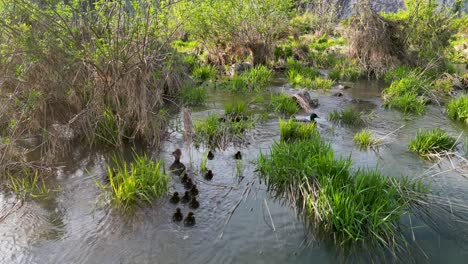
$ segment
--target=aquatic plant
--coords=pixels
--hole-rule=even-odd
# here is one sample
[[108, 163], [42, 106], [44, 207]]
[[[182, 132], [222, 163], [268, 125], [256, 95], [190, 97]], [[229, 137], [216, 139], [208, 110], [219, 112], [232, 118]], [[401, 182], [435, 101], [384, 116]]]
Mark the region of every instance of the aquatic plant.
[[351, 109], [343, 110], [334, 110], [328, 114], [328, 120], [341, 125], [351, 127], [356, 127], [363, 126], [365, 123], [364, 117], [362, 113], [358, 111], [354, 110], [350, 108]]
[[208, 158], [208, 152], [206, 152], [203, 156], [202, 160], [200, 164], [200, 171], [203, 172], [207, 172], [208, 170], [207, 166]]
[[248, 91], [249, 91], [249, 85], [245, 79], [242, 76], [236, 75], [230, 79], [224, 82], [222, 86], [224, 88], [232, 92], [237, 92], [244, 93]]
[[383, 91], [383, 97], [385, 106], [389, 108], [398, 110], [404, 113], [411, 114], [423, 114], [426, 108], [424, 100], [422, 96], [428, 91], [430, 90], [430, 81], [426, 77], [421, 74], [413, 72], [411, 74], [405, 77], [393, 82], [390, 86]]
[[287, 58], [287, 74], [288, 82], [292, 84], [294, 87], [313, 88], [314, 83], [314, 79], [319, 75], [319, 72], [315, 69], [304, 65], [300, 62], [295, 60], [292, 58]]
[[437, 157], [438, 154], [452, 150], [456, 147], [457, 143], [456, 139], [451, 136], [446, 132], [438, 128], [432, 130], [426, 131], [419, 131], [414, 139], [410, 140], [408, 147], [409, 150], [416, 153], [425, 158], [430, 158]]
[[193, 72], [192, 70], [192, 75], [194, 79], [195, 80], [199, 82], [212, 81], [214, 81], [216, 78], [218, 73], [217, 69], [213, 66], [209, 65], [202, 65], [194, 68]]
[[313, 122], [304, 123], [291, 120], [284, 121], [281, 119], [279, 119], [280, 131], [280, 136], [281, 140], [285, 141], [302, 140], [314, 138], [318, 136], [318, 132], [316, 128], [316, 124]]
[[405, 93], [405, 94], [393, 97], [385, 102], [385, 106], [392, 109], [398, 110], [404, 113], [409, 114], [415, 114], [420, 115], [424, 113], [425, 113], [426, 109], [425, 103], [423, 98], [414, 93]]
[[297, 114], [299, 112], [300, 108], [296, 101], [290, 96], [286, 94], [282, 93], [279, 94], [275, 95], [271, 95], [271, 101], [270, 103], [271, 109], [272, 107], [275, 112], [279, 112], [287, 115], [290, 116]]
[[96, 143], [110, 145], [115, 146], [120, 145], [120, 139], [121, 141], [120, 132], [120, 127], [118, 123], [119, 122], [116, 115], [112, 111], [110, 108], [106, 108], [102, 115], [99, 119], [94, 133], [96, 139]]
[[190, 87], [192, 86], [186, 86], [180, 91], [180, 96], [184, 104], [190, 106], [195, 106], [204, 105], [207, 99], [208, 93], [206, 86]]
[[388, 71], [384, 74], [384, 81], [389, 84], [393, 83], [394, 81], [398, 81], [409, 75], [414, 70], [409, 67], [410, 66], [400, 65], [402, 66], [395, 67], [395, 68]]
[[109, 181], [109, 186], [106, 186], [96, 180], [95, 183], [102, 189], [107, 192], [110, 192], [112, 201], [119, 206], [125, 209], [129, 209], [133, 205], [139, 202], [150, 202], [155, 198], [162, 197], [168, 190], [169, 176], [165, 173], [164, 164], [162, 161], [153, 161], [145, 155], [139, 155], [135, 153], [133, 161], [129, 163], [122, 159], [115, 157], [114, 160], [114, 166], [107, 165], [107, 174]]
[[433, 82], [433, 88], [436, 92], [444, 94], [450, 94], [453, 90], [453, 85], [452, 80], [451, 80], [448, 78], [440, 78], [442, 79], [438, 79]]
[[345, 60], [341, 60], [341, 63], [337, 63], [328, 74], [330, 78], [331, 79], [337, 81], [337, 80], [346, 81], [355, 81], [364, 76], [364, 73], [362, 69], [358, 66], [356, 62], [352, 61]]
[[247, 117], [249, 108], [247, 104], [243, 101], [235, 101], [233, 102], [229, 102], [224, 105], [224, 112], [226, 117], [229, 118], [238, 118]]
[[41, 198], [45, 198], [50, 194], [50, 189], [46, 186], [43, 178], [39, 178], [39, 173], [37, 170], [33, 172], [29, 170], [24, 170], [20, 173], [14, 175], [10, 173], [8, 175], [10, 180], [8, 184], [9, 189], [13, 191], [19, 199], [36, 198], [34, 199]]
[[358, 147], [362, 150], [364, 150], [376, 145], [377, 144], [379, 143], [379, 140], [375, 138], [371, 132], [369, 130], [365, 129], [364, 129], [354, 135], [353, 140]]
[[450, 118], [454, 120], [460, 121], [466, 124], [468, 124], [468, 96], [465, 94], [463, 94], [458, 97], [451, 100], [450, 101], [447, 105], [447, 113]]
[[315, 88], [321, 90], [327, 90], [331, 89], [332, 85], [333, 85], [333, 81], [332, 80], [320, 77], [316, 77], [314, 81], [315, 85]]
[[258, 91], [263, 89], [267, 87], [271, 82], [273, 75], [273, 71], [265, 66], [263, 65], [258, 65], [251, 69], [242, 73], [240, 77], [251, 87], [250, 90], [253, 90]]

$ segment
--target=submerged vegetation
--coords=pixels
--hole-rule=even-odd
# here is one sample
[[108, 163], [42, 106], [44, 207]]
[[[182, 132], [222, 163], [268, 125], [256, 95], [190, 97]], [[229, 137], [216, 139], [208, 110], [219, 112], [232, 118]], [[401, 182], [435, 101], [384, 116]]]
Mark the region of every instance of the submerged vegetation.
[[419, 131], [414, 139], [410, 141], [408, 146], [409, 150], [418, 154], [423, 157], [428, 158], [436, 157], [440, 154], [442, 154], [445, 152], [452, 151], [456, 147], [457, 143], [456, 139], [451, 136], [446, 132], [437, 128], [432, 130], [426, 131]]
[[341, 125], [343, 126], [354, 127], [359, 127], [364, 125], [365, 123], [364, 117], [362, 113], [353, 109], [349, 109], [345, 110], [335, 110], [329, 113], [328, 118], [328, 120]]
[[[309, 133], [307, 138], [301, 139], [275, 142], [272, 147], [270, 155], [261, 154], [258, 160], [257, 169], [266, 180], [270, 189], [281, 195], [285, 193], [293, 204], [302, 208], [306, 218], [319, 229], [326, 232], [339, 244], [350, 242], [365, 241], [394, 247], [397, 242], [399, 219], [404, 215], [408, 213], [412, 205], [417, 204], [420, 199], [424, 199], [424, 193], [428, 190], [419, 182], [413, 182], [405, 178], [399, 180], [381, 175], [377, 170], [360, 169], [354, 172], [350, 170], [352, 160], [336, 157], [330, 145], [323, 140], [318, 133]], [[292, 131], [285, 128], [292, 123], [283, 123], [282, 132], [283, 137], [283, 130]], [[293, 130], [298, 131], [297, 127]]]

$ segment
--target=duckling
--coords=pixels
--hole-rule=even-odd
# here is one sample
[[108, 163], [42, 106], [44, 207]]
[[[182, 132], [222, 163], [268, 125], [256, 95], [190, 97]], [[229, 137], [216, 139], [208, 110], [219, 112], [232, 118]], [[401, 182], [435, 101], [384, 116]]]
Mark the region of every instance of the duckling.
[[187, 216], [184, 220], [184, 225], [188, 227], [190, 226], [194, 226], [196, 222], [195, 223], [195, 218], [193, 212], [189, 212]]
[[177, 208], [176, 211], [173, 216], [173, 220], [174, 222], [178, 222], [182, 221], [183, 217], [183, 213], [182, 215], [180, 208]]
[[193, 186], [194, 185], [191, 179], [189, 177], [186, 183], [184, 183], [184, 188], [188, 190], [190, 190]]
[[213, 155], [212, 151], [209, 151], [207, 155], [208, 160], [213, 160], [214, 158], [214, 153]]
[[310, 122], [314, 123], [316, 122], [315, 119], [320, 117], [317, 114], [313, 113], [312, 113], [309, 118], [310, 119], [294, 119], [295, 122]]
[[207, 180], [211, 180], [213, 178], [213, 174], [211, 170], [207, 170], [209, 171], [205, 174], [205, 179]]
[[180, 149], [176, 149], [172, 154], [173, 155], [175, 159], [173, 163], [171, 164], [170, 169], [173, 172], [179, 175], [183, 172], [186, 170], [184, 169], [186, 169], [184, 164], [180, 162], [180, 158], [182, 154], [182, 153]]
[[186, 184], [190, 178], [188, 177], [187, 173], [185, 173], [181, 180], [182, 184]]
[[179, 194], [178, 192], [174, 192], [173, 196], [170, 198], [170, 202], [174, 204], [177, 204], [180, 200]]
[[196, 199], [196, 197], [192, 197], [191, 202], [190, 200], [189, 206], [191, 209], [195, 209], [199, 208], [200, 204], [199, 203]]
[[188, 203], [190, 200], [190, 196], [188, 191], [185, 191], [184, 196], [180, 199], [181, 203]]
[[196, 186], [197, 185], [193, 185], [193, 186], [190, 190], [190, 194], [193, 196], [195, 196], [199, 194], [199, 192]]
[[241, 160], [242, 159], [242, 155], [240, 151], [238, 151], [234, 156], [235, 159], [237, 160]]

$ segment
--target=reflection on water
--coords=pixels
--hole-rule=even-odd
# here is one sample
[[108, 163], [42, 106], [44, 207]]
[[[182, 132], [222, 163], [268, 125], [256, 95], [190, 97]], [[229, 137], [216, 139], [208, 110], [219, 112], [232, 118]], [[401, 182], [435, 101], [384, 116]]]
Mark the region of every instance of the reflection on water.
[[[238, 148], [233, 147], [224, 152], [215, 152], [215, 160], [209, 160], [207, 167], [215, 172], [213, 179], [208, 182], [197, 172], [205, 150], [196, 151], [184, 145], [181, 135], [175, 132], [167, 142], [162, 153], [151, 153], [166, 161], [167, 168], [173, 160], [172, 151], [177, 148], [183, 149], [182, 161], [195, 181], [199, 190], [200, 209], [194, 210], [197, 224], [192, 229], [170, 221], [176, 207], [181, 207], [183, 214], [187, 214], [189, 210], [185, 205], [171, 205], [167, 199], [139, 208], [133, 217], [125, 217], [118, 211], [112, 209], [103, 201], [98, 199], [101, 193], [91, 178], [104, 181], [106, 161], [113, 154], [96, 152], [88, 153], [75, 148], [63, 170], [52, 181], [62, 189], [45, 202], [27, 202], [0, 223], [0, 263], [7, 263], [311, 263], [334, 263], [338, 261], [336, 248], [323, 244], [308, 233], [304, 225], [296, 216], [296, 212], [281, 200], [269, 198], [264, 184], [260, 183], [254, 171], [256, 157], [260, 151], [267, 152], [273, 141], [279, 138], [278, 118], [271, 118], [258, 125], [249, 135], [250, 144], [241, 149], [243, 155], [242, 178], [237, 177], [234, 155]], [[351, 155], [355, 166], [379, 167], [386, 174], [398, 177], [404, 175], [416, 177], [431, 169], [432, 163], [420, 159], [407, 151], [407, 144], [419, 128], [441, 127], [456, 136], [464, 131], [448, 120], [442, 110], [429, 107], [427, 115], [406, 120], [398, 113], [382, 108], [380, 98], [381, 84], [373, 82], [362, 82], [353, 85], [341, 98], [322, 93], [313, 93], [320, 101], [320, 107], [314, 110], [322, 118], [317, 120], [322, 134], [329, 140], [336, 152], [346, 156]], [[410, 243], [411, 258], [403, 259], [405, 263], [412, 259], [416, 262], [449, 263], [464, 263], [468, 253], [467, 249], [466, 224], [429, 226], [413, 215], [401, 219], [404, 224], [415, 227], [412, 231], [403, 230]], [[350, 107], [373, 113], [369, 128], [385, 134], [396, 131], [388, 137], [390, 143], [374, 151], [359, 151], [352, 142], [352, 137], [357, 130], [332, 126], [326, 119], [327, 113], [335, 109], [343, 109]], [[468, 181], [453, 171], [430, 178], [432, 193], [455, 200], [468, 201]], [[200, 119], [210, 111], [222, 111], [223, 103], [233, 99], [218, 91], [209, 99], [213, 102], [193, 113], [194, 119]], [[184, 189], [178, 176], [172, 175], [170, 190], [183, 193]], [[5, 208], [15, 201], [5, 196], [0, 196], [1, 208]], [[434, 173], [449, 169], [450, 162], [445, 162], [432, 169]], [[447, 223], [448, 212], [435, 212], [441, 223]], [[354, 261], [361, 262], [369, 259], [365, 257]], [[127, 152], [129, 159], [132, 151]], [[288, 87], [280, 88], [288, 91]]]

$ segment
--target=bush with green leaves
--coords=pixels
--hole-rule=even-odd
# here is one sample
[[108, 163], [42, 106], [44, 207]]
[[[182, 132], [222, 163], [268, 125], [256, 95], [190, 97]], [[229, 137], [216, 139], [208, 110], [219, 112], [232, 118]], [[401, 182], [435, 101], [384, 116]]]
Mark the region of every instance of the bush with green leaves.
[[410, 141], [408, 146], [409, 150], [418, 154], [423, 157], [428, 158], [437, 157], [437, 155], [444, 152], [453, 150], [456, 147], [457, 143], [456, 139], [441, 129], [437, 128], [432, 130], [424, 131], [419, 131], [414, 139]]
[[454, 120], [460, 121], [468, 125], [468, 96], [465, 94], [463, 94], [458, 97], [452, 99], [447, 105], [447, 113], [450, 118]]

